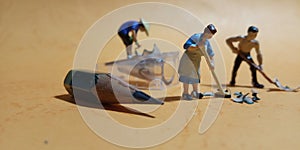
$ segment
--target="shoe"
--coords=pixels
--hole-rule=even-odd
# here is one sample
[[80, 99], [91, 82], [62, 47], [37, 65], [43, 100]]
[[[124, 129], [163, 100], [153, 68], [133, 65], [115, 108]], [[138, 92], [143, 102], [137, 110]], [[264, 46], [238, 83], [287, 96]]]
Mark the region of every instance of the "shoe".
[[236, 98], [232, 98], [232, 101], [238, 103], [243, 103], [243, 98], [242, 97], [238, 97]]
[[237, 98], [239, 98], [243, 96], [242, 92], [236, 92], [233, 94], [237, 96]]
[[134, 57], [131, 55], [127, 55], [127, 59], [132, 59]]
[[182, 94], [182, 99], [185, 100], [193, 100], [192, 96], [188, 94]]
[[203, 95], [202, 93], [199, 93], [195, 91], [192, 91], [191, 95], [193, 95], [191, 96], [198, 99], [202, 99]]
[[257, 96], [258, 92], [256, 90], [252, 89], [251, 92], [252, 90], [252, 100], [255, 101], [256, 101], [261, 99]]
[[252, 99], [246, 95], [250, 94], [248, 93], [247, 92], [244, 96], [242, 93], [243, 92], [235, 92], [234, 95], [238, 96], [236, 98], [232, 98], [232, 101], [239, 103], [243, 103], [244, 102], [248, 104], [253, 104], [254, 103], [253, 99]]
[[260, 88], [264, 88], [264, 85], [262, 84], [257, 83], [259, 82], [255, 82], [254, 84], [253, 82], [253, 87]]
[[254, 101], [261, 100], [259, 99], [261, 98], [257, 97], [257, 93], [253, 93], [252, 96], [253, 96], [252, 99]]
[[247, 97], [248, 93], [247, 95], [243, 96], [243, 101], [247, 103], [248, 104], [253, 104], [254, 102], [251, 98]]
[[236, 96], [236, 98], [232, 98], [232, 101], [239, 103], [243, 103], [243, 96], [242, 92], [234, 92], [236, 93], [232, 94]]
[[256, 96], [253, 96], [252, 99], [253, 101], [257, 101], [261, 99]]

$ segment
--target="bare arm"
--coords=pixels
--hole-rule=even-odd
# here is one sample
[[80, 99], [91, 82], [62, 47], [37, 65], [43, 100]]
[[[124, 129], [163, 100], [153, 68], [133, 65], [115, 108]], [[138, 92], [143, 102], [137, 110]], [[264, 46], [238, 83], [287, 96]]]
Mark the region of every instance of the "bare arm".
[[135, 42], [136, 46], [140, 47], [140, 45], [137, 40], [137, 35], [135, 31], [136, 30], [132, 30], [130, 31], [132, 38], [133, 42]]
[[131, 35], [132, 38], [134, 43], [135, 42], [137, 41], [137, 35], [135, 31], [136, 30], [132, 30], [130, 31]]
[[260, 66], [262, 65], [263, 61], [262, 54], [260, 50], [259, 43], [257, 40], [255, 43], [255, 47], [254, 47], [256, 51], [257, 55], [257, 59]]
[[236, 36], [238, 37], [231, 37], [227, 39], [226, 40], [227, 45], [229, 46], [233, 53], [237, 53], [238, 52], [238, 48], [233, 45], [233, 42], [238, 42], [242, 40], [242, 37], [240, 36]]

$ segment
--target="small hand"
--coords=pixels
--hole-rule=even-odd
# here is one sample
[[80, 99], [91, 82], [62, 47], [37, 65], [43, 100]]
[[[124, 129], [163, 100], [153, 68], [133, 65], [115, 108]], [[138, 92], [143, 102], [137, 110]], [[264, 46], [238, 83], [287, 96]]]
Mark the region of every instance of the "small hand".
[[261, 65], [260, 65], [257, 67], [261, 70], [263, 70], [263, 66]]
[[232, 47], [232, 52], [234, 53], [238, 53], [238, 48], [234, 47], [233, 49]]
[[137, 56], [141, 56], [138, 52], [137, 50], [142, 46], [138, 44], [139, 45], [135, 45], [138, 47], [135, 47], [135, 55]]
[[214, 63], [209, 64], [211, 65], [211, 69], [214, 70], [215, 68], [215, 67]]
[[135, 42], [136, 47], [137, 45], [136, 49], [140, 48], [142, 46], [137, 42]]

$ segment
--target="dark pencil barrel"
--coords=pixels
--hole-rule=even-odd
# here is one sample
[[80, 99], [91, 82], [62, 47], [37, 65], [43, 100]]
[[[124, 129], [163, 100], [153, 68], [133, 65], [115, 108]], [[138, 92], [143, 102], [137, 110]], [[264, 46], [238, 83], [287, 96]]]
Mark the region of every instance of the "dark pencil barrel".
[[[84, 71], [74, 70], [70, 70], [67, 74], [64, 81], [64, 86], [68, 93], [74, 97], [78, 98], [82, 100], [90, 99], [91, 97], [99, 99], [103, 103], [130, 103], [153, 104], [163, 104], [163, 101], [154, 98], [139, 90], [135, 88], [133, 89], [131, 85], [123, 84], [124, 82], [117, 78], [112, 78], [112, 74], [102, 73], [95, 73]], [[119, 94], [115, 95], [115, 90], [117, 90]]]

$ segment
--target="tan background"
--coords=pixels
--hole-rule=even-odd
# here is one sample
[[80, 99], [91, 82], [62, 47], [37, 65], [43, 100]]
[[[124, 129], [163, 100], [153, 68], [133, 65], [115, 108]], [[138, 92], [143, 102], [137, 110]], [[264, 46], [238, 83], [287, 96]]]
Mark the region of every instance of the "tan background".
[[[120, 7], [140, 1], [126, 1], [122, 0], [100, 1], [69, 0], [61, 1], [32, 0], [28, 1], [14, 0], [7, 1], [1, 0], [0, 5], [0, 109], [0, 149], [12, 150], [17, 149], [90, 149], [127, 149], [107, 142], [93, 133], [83, 121], [75, 104], [69, 103], [63, 84], [63, 80], [68, 70], [72, 67], [73, 59], [78, 45], [86, 30], [95, 22], [107, 13]], [[200, 100], [195, 114], [191, 121], [176, 137], [165, 143], [148, 149], [299, 149], [300, 110], [299, 93], [288, 93], [278, 91], [259, 75], [259, 79], [267, 88], [259, 90], [262, 101], [253, 105], [237, 104], [226, 99], [218, 118], [211, 128], [203, 136], [198, 133], [199, 124], [209, 100]], [[228, 79], [232, 68], [234, 56], [225, 44], [224, 39], [230, 36], [244, 34], [249, 25], [255, 25], [259, 27], [260, 31], [258, 38], [264, 58], [264, 69], [272, 77], [278, 76], [280, 81], [292, 87], [298, 86], [300, 82], [299, 60], [300, 52], [299, 36], [300, 16], [300, 2], [296, 0], [278, 1], [269, 0], [265, 1], [252, 1], [242, 2], [238, 0], [231, 0], [224, 2], [213, 0], [208, 2], [195, 0], [185, 1], [166, 0], [161, 1], [179, 6], [190, 11], [202, 20], [204, 24], [214, 23], [219, 31], [215, 37], [223, 53]], [[130, 113], [120, 106], [108, 108], [109, 113], [120, 122], [137, 127], [149, 126], [166, 119], [175, 109], [179, 102], [170, 100], [156, 111], [148, 113], [155, 119], [138, 114]], [[234, 91], [249, 92], [251, 88], [247, 87], [250, 83], [250, 73], [247, 65], [243, 64], [238, 75], [238, 83], [241, 87], [230, 88]], [[204, 91], [208, 89], [210, 82], [203, 79], [209, 78], [209, 73], [203, 73], [201, 90]], [[181, 92], [179, 86], [170, 92], [174, 96], [180, 96]], [[116, 45], [114, 49], [123, 48], [119, 40], [120, 45]], [[178, 40], [173, 35], [170, 40]], [[203, 72], [207, 72], [207, 67], [203, 67]], [[107, 55], [107, 59], [116, 57]]]

